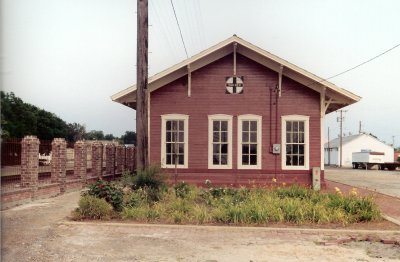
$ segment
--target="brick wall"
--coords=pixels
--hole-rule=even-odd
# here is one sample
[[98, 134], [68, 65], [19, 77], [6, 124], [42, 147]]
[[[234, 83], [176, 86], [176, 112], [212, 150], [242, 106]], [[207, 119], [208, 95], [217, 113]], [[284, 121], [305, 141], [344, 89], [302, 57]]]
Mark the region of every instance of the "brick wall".
[[116, 173], [120, 174], [121, 173], [124, 171], [125, 167], [125, 146], [120, 145], [116, 147]]
[[24, 188], [31, 188], [36, 190], [38, 185], [38, 174], [39, 158], [38, 160], [39, 152], [39, 148], [40, 140], [35, 136], [26, 136], [21, 143], [21, 186]]
[[51, 172], [51, 181], [54, 183], [59, 183], [61, 192], [65, 192], [66, 174], [66, 158], [67, 160], [66, 151], [66, 143], [65, 139], [61, 138], [57, 138], [52, 141], [52, 149]]
[[131, 147], [131, 146], [126, 148], [126, 158], [125, 162], [126, 164], [126, 168], [131, 172], [133, 172], [135, 170], [136, 162], [135, 147]]
[[[92, 183], [99, 179], [112, 180], [121, 175], [115, 175], [116, 162], [121, 173], [125, 168], [134, 169], [134, 148], [132, 147], [125, 152], [125, 146], [118, 146], [118, 154], [116, 154], [116, 149], [115, 145], [109, 144], [103, 151], [104, 145], [99, 142], [93, 142], [91, 152], [92, 172], [96, 177], [87, 177], [88, 143], [81, 141], [76, 142], [74, 146], [74, 176], [66, 176], [67, 170], [66, 162], [67, 158], [66, 139], [57, 138], [52, 141], [52, 148], [51, 171], [48, 175], [49, 179], [42, 180], [39, 184], [39, 148], [40, 142], [38, 138], [34, 136], [26, 136], [21, 143], [21, 179], [15, 180], [17, 184], [14, 189], [5, 191], [2, 186], [1, 197], [1, 209], [8, 208], [34, 199], [51, 197], [66, 192], [74, 190], [79, 190], [88, 183]], [[103, 175], [103, 152], [105, 153], [107, 173]]]
[[106, 154], [106, 174], [109, 175], [114, 175], [115, 173], [115, 156], [116, 148], [114, 144], [108, 144], [105, 146]]
[[83, 183], [86, 183], [87, 179], [87, 146], [84, 141], [77, 141], [74, 146], [74, 175], [82, 180]]
[[100, 142], [94, 142], [92, 145], [92, 167], [91, 172], [93, 177], [101, 178], [102, 176], [103, 165], [102, 167], [103, 160], [103, 144]]

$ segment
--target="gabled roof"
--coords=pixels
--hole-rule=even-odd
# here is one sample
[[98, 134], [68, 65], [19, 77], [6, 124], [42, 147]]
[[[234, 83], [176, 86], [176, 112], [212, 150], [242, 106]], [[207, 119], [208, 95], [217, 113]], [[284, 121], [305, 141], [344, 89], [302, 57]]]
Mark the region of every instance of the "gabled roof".
[[[354, 135], [346, 136], [342, 137], [342, 141], [343, 145], [353, 141], [361, 137], [362, 134], [358, 134]], [[329, 143], [330, 148], [338, 148], [340, 143], [340, 139], [338, 138], [332, 139]], [[328, 147], [328, 143], [325, 143], [325, 148], [327, 148]]]
[[[231, 37], [165, 70], [148, 78], [148, 87], [151, 92], [183, 76], [188, 74], [188, 66], [192, 72], [217, 60], [233, 52], [233, 43], [237, 44], [236, 51], [242, 55], [275, 71], [278, 72], [283, 65], [282, 75], [292, 79], [320, 93], [325, 88], [326, 101], [329, 101], [327, 112], [331, 112], [343, 107], [354, 103], [360, 100], [360, 97], [327, 81], [297, 66], [262, 49], [234, 35]], [[112, 100], [134, 108], [136, 107], [136, 86], [134, 85], [111, 96]]]
[[[362, 134], [359, 134], [347, 136], [342, 137], [342, 144], [344, 145], [356, 140], [364, 136], [377, 141], [390, 147], [390, 145], [388, 145], [381, 141], [377, 138], [369, 134], [365, 133], [360, 133]], [[338, 148], [340, 143], [340, 139], [339, 138], [335, 138], [329, 142], [329, 147], [332, 148]], [[324, 146], [326, 148], [328, 148], [328, 143], [326, 142]]]

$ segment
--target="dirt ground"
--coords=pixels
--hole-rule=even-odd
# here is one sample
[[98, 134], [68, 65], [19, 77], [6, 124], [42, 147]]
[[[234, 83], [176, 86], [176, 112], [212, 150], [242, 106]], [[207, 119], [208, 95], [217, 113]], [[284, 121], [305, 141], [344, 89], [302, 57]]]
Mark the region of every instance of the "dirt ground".
[[400, 261], [400, 245], [363, 242], [355, 242], [344, 244], [322, 245], [323, 241], [338, 239], [351, 236], [374, 236], [379, 235], [388, 238], [400, 240], [400, 230], [394, 230], [382, 232], [378, 231], [316, 229], [276, 228], [264, 228], [201, 226], [151, 225], [146, 225], [123, 223], [72, 222], [66, 218], [76, 206], [79, 198], [79, 192], [73, 192], [54, 198], [37, 201], [1, 212], [2, 222], [2, 246], [1, 253], [2, 261], [209, 261], [366, 261]]

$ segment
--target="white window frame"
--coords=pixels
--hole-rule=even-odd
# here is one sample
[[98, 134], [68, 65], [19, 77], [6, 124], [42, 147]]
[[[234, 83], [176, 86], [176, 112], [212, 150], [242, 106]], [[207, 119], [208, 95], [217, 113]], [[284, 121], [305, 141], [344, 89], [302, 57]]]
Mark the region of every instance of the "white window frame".
[[[218, 114], [208, 115], [208, 168], [211, 169], [232, 169], [232, 121], [233, 117], [232, 115]], [[227, 121], [228, 123], [228, 140], [227, 165], [214, 165], [213, 162], [213, 121], [216, 121]]]
[[[239, 115], [238, 118], [237, 136], [238, 140], [237, 153], [237, 168], [240, 169], [261, 169], [262, 167], [262, 116], [258, 115], [250, 114], [246, 114], [244, 115]], [[242, 122], [245, 121], [257, 121], [257, 165], [242, 165]]]
[[[281, 128], [282, 148], [281, 152], [282, 150], [281, 160], [282, 170], [309, 170], [309, 120], [310, 116], [300, 115], [286, 115], [281, 117]], [[287, 166], [286, 163], [286, 122], [289, 121], [304, 121], [304, 142], [305, 146], [304, 151], [304, 166]]]
[[164, 168], [175, 168], [175, 164], [169, 165], [166, 164], [166, 151], [165, 153], [166, 147], [166, 123], [167, 121], [176, 120], [178, 121], [183, 120], [184, 122], [184, 165], [177, 165], [177, 168], [188, 168], [188, 157], [189, 153], [188, 151], [189, 145], [188, 147], [189, 142], [188, 137], [189, 139], [188, 131], [189, 119], [189, 115], [179, 114], [166, 114], [161, 116], [161, 167]]

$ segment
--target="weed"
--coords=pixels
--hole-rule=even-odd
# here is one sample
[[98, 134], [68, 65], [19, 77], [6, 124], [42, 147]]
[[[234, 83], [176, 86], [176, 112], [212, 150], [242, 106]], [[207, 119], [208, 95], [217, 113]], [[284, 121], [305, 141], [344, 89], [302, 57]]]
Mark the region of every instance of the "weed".
[[122, 210], [123, 198], [123, 193], [121, 189], [110, 183], [103, 180], [97, 180], [94, 184], [90, 185], [87, 194], [98, 198], [104, 198], [107, 202], [111, 204], [116, 211], [120, 211]]
[[107, 203], [105, 199], [100, 199], [96, 197], [92, 196], [84, 196], [80, 199], [79, 203], [79, 207], [75, 210], [74, 214], [74, 218], [77, 219], [104, 219], [109, 218], [112, 212], [112, 206], [108, 203]]

